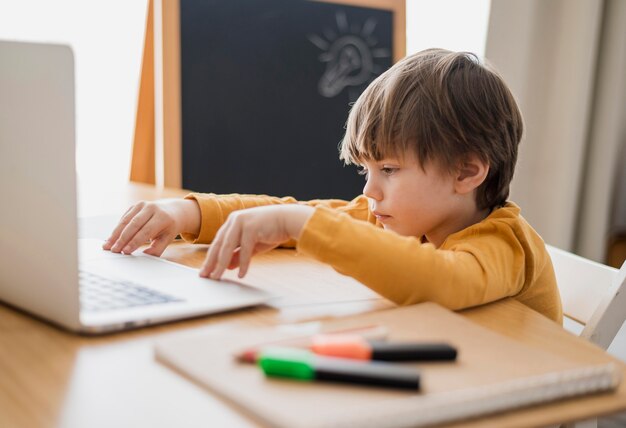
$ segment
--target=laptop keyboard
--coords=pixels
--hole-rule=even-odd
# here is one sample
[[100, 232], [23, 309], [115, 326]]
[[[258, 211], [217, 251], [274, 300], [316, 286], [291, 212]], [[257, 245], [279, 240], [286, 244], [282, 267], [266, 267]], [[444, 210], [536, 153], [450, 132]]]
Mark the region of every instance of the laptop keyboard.
[[115, 280], [98, 275], [90, 272], [80, 271], [79, 276], [81, 309], [89, 311], [100, 311], [167, 303], [181, 301], [181, 299], [143, 287], [129, 281]]

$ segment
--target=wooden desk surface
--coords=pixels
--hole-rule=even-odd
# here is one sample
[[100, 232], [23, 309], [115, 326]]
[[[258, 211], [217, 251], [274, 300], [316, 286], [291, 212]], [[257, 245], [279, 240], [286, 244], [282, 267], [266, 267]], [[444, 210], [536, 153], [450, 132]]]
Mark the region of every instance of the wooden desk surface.
[[[204, 427], [209, 426], [250, 427], [258, 424], [203, 389], [156, 362], [153, 356], [153, 341], [182, 332], [198, 332], [219, 325], [272, 325], [333, 317], [392, 307], [391, 303], [369, 295], [369, 289], [357, 289], [358, 298], [335, 303], [320, 301], [310, 304], [289, 300], [267, 306], [94, 338], [73, 335], [30, 317], [17, 310], [0, 304], [0, 427], [110, 427], [114, 426], [163, 427]], [[565, 356], [591, 362], [616, 361], [626, 378], [626, 366], [589, 343], [566, 332], [557, 325], [512, 299], [461, 312], [470, 320], [527, 344]], [[508, 413], [450, 426], [459, 427], [536, 426], [583, 419], [626, 409], [626, 383], [622, 383], [616, 393], [591, 396]], [[250, 274], [250, 284], [261, 283], [284, 290], [292, 275], [300, 277], [297, 287], [305, 287], [302, 281], [302, 270], [325, 276], [327, 267], [287, 250], [279, 250], [255, 259]], [[122, 192], [114, 192], [121, 212], [133, 200], [180, 195], [177, 191], [159, 192], [148, 186], [130, 185]], [[176, 244], [170, 247], [165, 254], [168, 259], [192, 266], [199, 266], [207, 247]], [[352, 281], [331, 272], [330, 284], [345, 284], [355, 290]], [[276, 274], [276, 264], [281, 266], [280, 276]], [[82, 210], [92, 215], [98, 213], [87, 209]], [[310, 290], [316, 281], [306, 287]]]

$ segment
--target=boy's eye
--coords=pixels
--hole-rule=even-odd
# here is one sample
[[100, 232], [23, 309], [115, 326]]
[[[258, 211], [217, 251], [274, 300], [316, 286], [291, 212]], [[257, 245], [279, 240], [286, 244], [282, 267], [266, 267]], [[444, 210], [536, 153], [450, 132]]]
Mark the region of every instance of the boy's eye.
[[379, 170], [384, 174], [387, 175], [391, 175], [398, 170], [396, 169], [398, 168], [387, 167], [383, 167]]

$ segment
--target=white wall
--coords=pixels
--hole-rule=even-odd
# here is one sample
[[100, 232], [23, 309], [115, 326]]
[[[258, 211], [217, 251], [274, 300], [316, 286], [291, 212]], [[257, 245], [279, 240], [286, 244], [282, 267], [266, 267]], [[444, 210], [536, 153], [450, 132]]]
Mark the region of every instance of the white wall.
[[79, 177], [88, 179], [99, 178], [108, 180], [123, 181], [128, 179], [142, 48], [147, 0], [111, 0], [105, 1], [83, 0], [0, 0], [0, 39], [61, 43], [68, 44], [73, 48], [76, 68], [77, 156], [77, 166]]
[[475, 53], [481, 57], [484, 56], [491, 0], [407, 0], [406, 4], [407, 26], [407, 54], [414, 53], [427, 48], [442, 48], [457, 51], [469, 51]]

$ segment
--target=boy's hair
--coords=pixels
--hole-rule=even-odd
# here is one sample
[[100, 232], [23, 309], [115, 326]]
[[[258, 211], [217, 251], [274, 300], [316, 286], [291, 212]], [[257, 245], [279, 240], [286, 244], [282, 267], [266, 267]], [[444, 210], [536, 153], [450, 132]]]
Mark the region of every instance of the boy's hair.
[[427, 161], [434, 161], [449, 172], [455, 171], [468, 155], [474, 155], [490, 166], [487, 177], [477, 190], [476, 202], [479, 209], [492, 208], [503, 205], [508, 197], [517, 157], [517, 149], [523, 133], [522, 117], [512, 94], [499, 74], [479, 61], [475, 54], [464, 52], [453, 52], [441, 49], [429, 49], [404, 58], [372, 82], [355, 103], [348, 117], [345, 136], [340, 146], [340, 158], [348, 164], [401, 156], [405, 153], [415, 152], [422, 169]]

